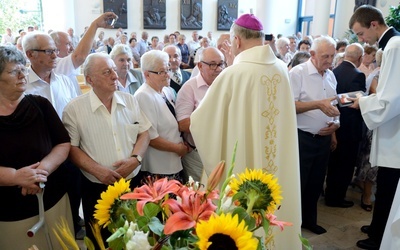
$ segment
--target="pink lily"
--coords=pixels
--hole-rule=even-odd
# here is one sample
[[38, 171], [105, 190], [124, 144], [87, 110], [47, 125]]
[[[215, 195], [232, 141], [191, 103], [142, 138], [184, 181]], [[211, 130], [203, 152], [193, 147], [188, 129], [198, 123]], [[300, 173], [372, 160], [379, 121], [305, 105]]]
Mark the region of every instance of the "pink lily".
[[150, 182], [146, 185], [142, 185], [141, 187], [135, 188], [133, 192], [122, 195], [120, 199], [126, 200], [131, 199], [138, 199], [137, 206], [137, 210], [140, 215], [144, 215], [143, 210], [146, 203], [151, 202], [156, 203], [163, 199], [166, 195], [171, 193], [176, 194], [182, 185], [178, 181], [174, 180], [169, 180], [165, 177], [154, 182]]
[[277, 218], [278, 217], [272, 214], [267, 214], [266, 217], [269, 221], [271, 226], [272, 225], [275, 226], [279, 226], [280, 230], [283, 231], [285, 225], [286, 226], [292, 226], [293, 224], [289, 222], [280, 221], [276, 220]]
[[179, 230], [184, 230], [189, 229], [195, 227], [197, 222], [200, 220], [208, 220], [210, 216], [215, 212], [216, 206], [212, 203], [210, 198], [205, 199], [204, 196], [200, 195], [193, 191], [182, 191], [180, 196], [182, 200], [180, 204], [177, 200], [170, 199], [164, 202], [164, 205], [168, 205], [170, 210], [172, 214], [166, 221], [164, 229], [164, 233], [168, 235], [173, 233]]

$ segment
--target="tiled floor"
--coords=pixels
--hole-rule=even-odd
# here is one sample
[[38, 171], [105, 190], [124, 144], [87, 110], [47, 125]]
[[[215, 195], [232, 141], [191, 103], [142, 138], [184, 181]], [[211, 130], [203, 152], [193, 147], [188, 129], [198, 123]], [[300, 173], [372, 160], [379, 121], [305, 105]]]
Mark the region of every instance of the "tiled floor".
[[[365, 212], [360, 206], [360, 198], [361, 194], [360, 189], [349, 187], [347, 194], [347, 199], [356, 203], [352, 208], [334, 208], [325, 206], [323, 197], [321, 197], [318, 206], [318, 224], [324, 227], [327, 231], [327, 233], [321, 235], [317, 235], [307, 230], [302, 230], [303, 236], [309, 240], [314, 250], [348, 250], [359, 249], [356, 245], [357, 241], [368, 237], [360, 231], [361, 226], [365, 225], [369, 225], [372, 216], [372, 212]], [[78, 241], [81, 249], [85, 249], [83, 241]], [[285, 249], [275, 249], [278, 250], [287, 250]]]
[[361, 194], [360, 189], [349, 187], [347, 194], [347, 199], [352, 201], [356, 204], [350, 208], [334, 208], [325, 206], [323, 197], [320, 198], [318, 206], [318, 224], [326, 229], [327, 233], [320, 235], [314, 234], [307, 230], [302, 230], [303, 236], [309, 240], [315, 250], [346, 250], [359, 249], [356, 245], [356, 241], [367, 238], [367, 235], [360, 231], [361, 226], [365, 225], [369, 225], [372, 216], [372, 212], [367, 212], [360, 207], [360, 198]]

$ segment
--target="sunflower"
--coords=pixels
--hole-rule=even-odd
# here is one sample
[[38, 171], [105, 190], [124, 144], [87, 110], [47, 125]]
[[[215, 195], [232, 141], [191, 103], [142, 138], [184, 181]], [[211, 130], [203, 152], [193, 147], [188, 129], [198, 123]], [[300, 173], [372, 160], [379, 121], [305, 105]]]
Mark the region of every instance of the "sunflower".
[[230, 185], [233, 195], [240, 192], [245, 195], [240, 195], [238, 200], [241, 206], [248, 210], [246, 212], [251, 212], [254, 210], [264, 210], [268, 213], [273, 213], [276, 209], [282, 199], [281, 190], [276, 178], [271, 174], [264, 173], [262, 169], [256, 169], [252, 170], [246, 169], [244, 173], [239, 174], [238, 179], [233, 179], [230, 183]]
[[251, 232], [247, 230], [247, 227], [244, 220], [239, 223], [238, 215], [233, 216], [233, 218], [231, 214], [223, 214], [219, 215], [212, 215], [208, 221], [201, 221], [197, 224], [196, 229], [196, 233], [199, 239], [197, 245], [200, 250], [253, 250], [257, 249], [258, 245], [258, 240], [254, 238]]
[[125, 179], [121, 178], [120, 180], [114, 183], [114, 185], [109, 185], [106, 191], [101, 193], [101, 199], [97, 200], [98, 203], [95, 206], [96, 210], [94, 214], [94, 218], [97, 219], [100, 226], [103, 225], [103, 229], [106, 226], [111, 223], [111, 215], [113, 206], [116, 204], [116, 201], [119, 201], [120, 196], [125, 193], [130, 192], [130, 180], [126, 181]]

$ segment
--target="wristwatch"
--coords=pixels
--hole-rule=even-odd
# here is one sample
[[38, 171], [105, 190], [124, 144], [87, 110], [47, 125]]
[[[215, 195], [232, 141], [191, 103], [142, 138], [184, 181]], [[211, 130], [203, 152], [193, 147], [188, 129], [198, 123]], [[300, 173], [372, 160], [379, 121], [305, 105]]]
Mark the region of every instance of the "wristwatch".
[[140, 155], [136, 155], [135, 154], [131, 155], [131, 157], [136, 158], [139, 163], [139, 166], [142, 162], [142, 157]]

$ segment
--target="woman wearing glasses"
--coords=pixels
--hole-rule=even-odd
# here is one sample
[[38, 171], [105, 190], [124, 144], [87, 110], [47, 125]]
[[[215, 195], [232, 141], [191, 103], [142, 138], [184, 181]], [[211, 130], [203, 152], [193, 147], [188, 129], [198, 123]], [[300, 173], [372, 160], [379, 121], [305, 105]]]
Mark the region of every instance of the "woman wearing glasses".
[[[68, 197], [66, 196], [65, 169], [63, 163], [68, 155], [70, 147], [70, 140], [68, 134], [54, 109], [48, 100], [42, 97], [33, 95], [23, 95], [26, 88], [28, 71], [25, 67], [26, 62], [22, 53], [13, 47], [0, 47], [0, 138], [1, 142], [0, 147], [0, 192], [3, 202], [0, 208], [0, 243], [1, 249], [27, 249], [34, 244], [40, 249], [62, 249], [56, 238], [51, 234], [50, 244], [47, 242], [44, 228], [39, 229], [34, 238], [26, 237], [27, 232], [39, 219], [38, 199], [36, 194], [44, 192], [45, 223], [50, 231], [61, 217], [67, 218], [70, 228], [72, 228], [71, 215]], [[45, 193], [39, 184], [39, 183], [45, 183]]]
[[150, 176], [165, 177], [182, 181], [182, 170], [181, 157], [185, 155], [188, 151], [188, 147], [183, 142], [178, 129], [178, 124], [175, 118], [175, 97], [173, 89], [169, 87], [170, 78], [168, 74], [169, 68], [169, 58], [168, 53], [156, 50], [145, 53], [141, 58], [141, 65], [145, 78], [145, 83], [137, 90], [135, 94], [141, 109], [145, 114], [152, 124], [152, 126], [149, 130], [150, 139], [150, 143], [143, 161], [141, 170], [144, 177]]

